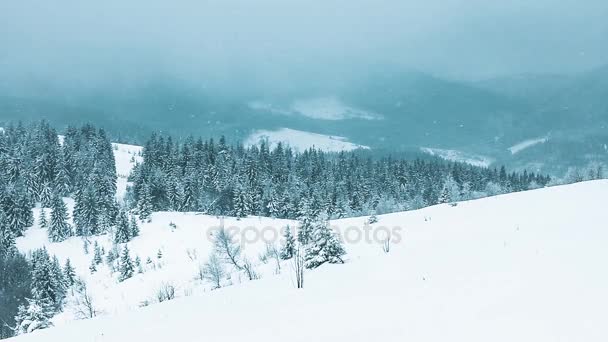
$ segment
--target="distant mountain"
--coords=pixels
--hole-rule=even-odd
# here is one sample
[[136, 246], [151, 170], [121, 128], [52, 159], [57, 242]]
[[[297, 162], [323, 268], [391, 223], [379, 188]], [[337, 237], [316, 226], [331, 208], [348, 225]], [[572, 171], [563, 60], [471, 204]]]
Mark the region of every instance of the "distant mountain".
[[154, 130], [183, 136], [188, 135], [218, 137], [225, 134], [231, 140], [245, 141], [260, 130], [269, 132], [289, 129], [345, 138], [355, 144], [368, 146], [373, 149], [395, 151], [451, 151], [450, 155], [466, 155], [473, 159], [507, 164], [515, 168], [532, 166], [546, 172], [563, 173], [567, 167], [585, 165], [594, 161], [606, 163], [608, 156], [604, 147], [608, 142], [608, 66], [576, 75], [520, 75], [475, 82], [453, 81], [418, 72], [397, 72], [393, 70], [373, 70], [344, 82], [322, 83], [299, 79], [284, 89], [255, 88], [253, 80], [244, 80], [243, 86], [223, 87], [185, 82], [168, 77], [160, 77], [137, 83], [121, 83], [110, 86], [75, 90], [63, 93], [59, 91], [39, 92], [35, 95], [3, 89], [0, 99], [0, 121], [45, 118], [57, 125], [90, 121], [107, 128], [116, 140], [123, 142], [141, 142]]

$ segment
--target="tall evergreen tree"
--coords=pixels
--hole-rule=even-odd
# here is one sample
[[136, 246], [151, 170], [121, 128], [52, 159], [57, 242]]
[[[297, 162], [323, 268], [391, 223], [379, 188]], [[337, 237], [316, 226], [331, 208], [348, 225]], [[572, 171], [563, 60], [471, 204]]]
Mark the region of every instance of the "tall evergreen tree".
[[48, 229], [48, 235], [51, 242], [59, 242], [63, 241], [72, 236], [72, 230], [70, 226], [67, 221], [68, 217], [67, 208], [62, 198], [58, 195], [54, 195], [51, 205], [51, 217]]
[[134, 272], [134, 267], [132, 259], [131, 259], [129, 250], [126, 244], [120, 256], [119, 267], [119, 273], [120, 271], [119, 281], [124, 281], [132, 277]]
[[296, 246], [296, 242], [291, 232], [291, 228], [288, 226], [284, 228], [283, 237], [283, 244], [280, 250], [280, 258], [284, 260], [290, 260], [294, 255]]

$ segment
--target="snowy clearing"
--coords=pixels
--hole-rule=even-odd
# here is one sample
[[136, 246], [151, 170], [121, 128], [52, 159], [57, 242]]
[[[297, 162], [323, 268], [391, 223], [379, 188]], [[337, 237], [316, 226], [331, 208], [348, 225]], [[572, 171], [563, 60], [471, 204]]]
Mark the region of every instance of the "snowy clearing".
[[544, 136], [546, 137], [541, 137], [533, 139], [526, 140], [514, 145], [507, 149], [513, 154], [513, 155], [536, 145], [545, 143], [549, 140], [549, 136]]
[[[344, 245], [348, 252], [346, 265], [328, 265], [305, 273], [305, 289], [294, 288], [289, 262], [284, 263], [280, 275], [275, 275], [261, 266], [262, 280], [240, 282], [215, 291], [197, 290], [193, 274], [195, 262], [187, 254], [187, 249], [196, 248], [198, 258], [205, 259], [211, 246], [203, 236], [205, 230], [220, 222], [216, 217], [184, 213], [156, 213], [151, 224], [142, 224], [141, 235], [128, 244], [134, 254], [146, 257], [160, 248], [164, 254], [159, 266], [119, 284], [100, 272], [92, 276], [83, 271], [91, 256], [82, 259], [82, 242], [78, 238], [50, 245], [39, 228], [32, 228], [17, 242], [22, 251], [44, 244], [61, 258], [71, 255], [80, 275], [86, 277], [97, 301], [108, 309], [108, 315], [91, 320], [76, 322], [18, 337], [14, 341], [115, 341], [138, 340], [151, 342], [172, 340], [273, 341], [408, 341], [607, 341], [608, 331], [605, 320], [608, 303], [608, 274], [604, 272], [608, 255], [608, 230], [604, 229], [608, 218], [604, 200], [608, 192], [608, 181], [594, 181], [505, 195], [450, 205], [440, 205], [419, 210], [378, 216], [379, 220], [366, 234], [372, 237], [386, 227], [396, 232], [390, 253], [384, 253], [380, 244], [364, 239]], [[190, 285], [194, 290], [178, 299], [141, 309], [126, 310], [162, 281], [172, 281], [182, 289]], [[258, 227], [284, 225], [287, 221], [253, 218], [240, 220], [228, 219], [225, 224]], [[352, 226], [362, 228], [365, 218], [351, 218], [331, 222], [343, 231]], [[252, 256], [256, 248], [245, 248]], [[168, 226], [170, 222], [176, 223], [176, 230]]]
[[262, 140], [267, 140], [273, 148], [279, 142], [285, 143], [297, 151], [303, 151], [312, 147], [325, 151], [332, 152], [345, 151], [349, 151], [361, 148], [364, 149], [369, 149], [369, 147], [349, 142], [347, 138], [336, 136], [331, 136], [285, 128], [282, 128], [274, 131], [262, 130], [256, 131], [249, 136], [244, 143], [246, 146], [258, 144]]
[[381, 115], [358, 108], [352, 107], [345, 104], [335, 97], [321, 97], [319, 98], [314, 98], [294, 101], [291, 106], [291, 109], [299, 114], [313, 119], [332, 120], [358, 119], [371, 120], [377, 120], [382, 118]]
[[381, 115], [373, 112], [347, 105], [337, 98], [332, 96], [320, 97], [296, 100], [291, 103], [288, 108], [262, 101], [252, 101], [247, 104], [252, 109], [260, 111], [264, 111], [275, 114], [288, 115], [299, 115], [314, 119], [336, 121], [350, 119], [377, 120], [383, 119]]
[[140, 146], [123, 144], [113, 143], [113, 147], [116, 166], [117, 178], [117, 192], [116, 196], [120, 199], [124, 198], [128, 184], [127, 180], [133, 168], [137, 163], [141, 163], [143, 160], [141, 153], [144, 148]]
[[423, 152], [433, 156], [436, 156], [449, 161], [465, 163], [475, 166], [484, 167], [488, 167], [493, 163], [493, 159], [489, 157], [478, 155], [471, 154], [455, 150], [447, 149], [442, 149], [425, 147], [421, 147], [420, 150]]

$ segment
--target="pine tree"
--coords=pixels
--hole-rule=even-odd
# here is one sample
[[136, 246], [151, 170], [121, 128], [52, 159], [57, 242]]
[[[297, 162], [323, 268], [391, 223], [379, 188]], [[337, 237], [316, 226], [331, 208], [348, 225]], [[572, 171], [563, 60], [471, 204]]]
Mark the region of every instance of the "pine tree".
[[69, 258], [68, 258], [65, 263], [63, 270], [63, 273], [65, 280], [67, 286], [70, 287], [74, 285], [76, 281], [76, 275], [75, 270], [71, 264], [71, 262]]
[[139, 218], [143, 221], [150, 221], [150, 217], [153, 209], [152, 204], [153, 199], [150, 193], [150, 188], [146, 185], [144, 185], [140, 195], [140, 198], [138, 202], [138, 208]]
[[48, 228], [48, 224], [45, 211], [44, 212], [44, 208], [41, 208], [39, 222], [39, 227], [42, 228]]
[[283, 260], [287, 260], [291, 259], [294, 255], [295, 250], [296, 246], [295, 245], [296, 243], [294, 238], [291, 232], [291, 228], [288, 226], [284, 228], [283, 239], [284, 240], [280, 250], [280, 258]]
[[126, 212], [122, 209], [121, 209], [116, 219], [116, 225], [114, 233], [114, 243], [118, 244], [122, 243], [126, 243], [130, 241], [131, 237], [131, 231], [129, 221]]
[[91, 273], [92, 274], [96, 272], [97, 272], [97, 263], [94, 258], [91, 260], [91, 264], [89, 265], [89, 269]]
[[94, 253], [93, 262], [97, 265], [101, 264], [103, 261], [103, 255], [102, 250], [97, 241], [95, 241], [94, 246]]
[[120, 271], [119, 281], [124, 281], [132, 277], [134, 272], [134, 267], [133, 262], [130, 256], [128, 247], [126, 246], [125, 246], [121, 254], [119, 266], [119, 273]]
[[33, 299], [26, 298], [27, 305], [21, 305], [15, 318], [16, 326], [15, 333], [18, 335], [34, 332], [33, 331], [47, 328], [52, 326], [51, 320], [55, 313], [52, 302], [47, 298], [35, 296]]
[[32, 253], [32, 292], [38, 299], [48, 299], [56, 308], [60, 308], [65, 294], [65, 283], [61, 269], [56, 258], [51, 259], [46, 249], [40, 249]]
[[311, 242], [306, 246], [305, 253], [305, 262], [306, 268], [313, 269], [327, 262], [332, 263], [344, 263], [342, 256], [346, 254], [341, 242], [325, 221], [319, 220], [315, 222]]
[[143, 274], [143, 269], [141, 259], [138, 255], [135, 260], [135, 265], [137, 269], [137, 272], [141, 274], [142, 272]]
[[134, 216], [131, 216], [130, 219], [129, 227], [130, 233], [130, 237], [133, 238], [139, 236], [140, 232], [139, 226]]
[[51, 242], [60, 242], [65, 240], [71, 236], [72, 234], [71, 228], [68, 223], [67, 220], [68, 217], [67, 208], [63, 200], [60, 196], [56, 195], [53, 198], [51, 205], [51, 220], [48, 228], [48, 232], [49, 238]]

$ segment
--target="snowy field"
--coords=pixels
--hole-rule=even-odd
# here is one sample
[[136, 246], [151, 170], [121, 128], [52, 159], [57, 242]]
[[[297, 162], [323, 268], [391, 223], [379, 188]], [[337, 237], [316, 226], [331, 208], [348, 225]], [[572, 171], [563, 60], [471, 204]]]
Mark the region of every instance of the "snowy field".
[[285, 143], [297, 151], [303, 151], [312, 147], [325, 151], [330, 152], [349, 151], [361, 148], [368, 149], [369, 147], [352, 143], [343, 137], [335, 136], [331, 136], [285, 128], [272, 131], [266, 130], [260, 130], [256, 131], [249, 136], [244, 143], [246, 145], [253, 145], [257, 144], [264, 139], [268, 141], [273, 148], [279, 142]]
[[484, 156], [471, 154], [455, 150], [424, 147], [420, 149], [423, 152], [432, 156], [436, 156], [443, 159], [448, 161], [466, 163], [474, 166], [483, 167], [487, 167], [491, 165], [494, 161], [493, 159]]
[[[349, 243], [344, 244], [348, 252], [346, 265], [327, 265], [305, 274], [305, 289], [296, 290], [290, 263], [284, 262], [278, 275], [272, 263], [266, 265], [256, 260], [262, 279], [249, 281], [232, 277], [230, 286], [212, 292], [195, 279], [196, 265], [209, 254], [210, 244], [205, 237], [207, 231], [221, 222], [216, 218], [192, 213], [156, 213], [151, 223], [141, 225], [141, 235], [128, 244], [133, 254], [145, 258], [162, 250], [162, 260], [154, 259], [155, 267], [120, 284], [102, 271], [90, 276], [86, 269], [91, 257], [82, 255], [82, 241], [74, 238], [59, 244], [49, 244], [40, 228], [32, 228], [18, 242], [21, 251], [44, 245], [61, 258], [71, 257], [80, 275], [87, 279], [95, 300], [105, 311], [104, 315], [92, 320], [73, 322], [19, 337], [14, 341], [204, 341], [328, 341], [607, 341], [608, 274], [605, 270], [608, 257], [608, 212], [605, 208], [608, 181], [594, 181], [500, 196], [461, 203], [456, 206], [441, 205], [415, 211], [378, 216], [380, 221], [369, 229], [363, 225], [365, 218], [344, 219], [332, 222], [341, 232], [350, 231]], [[173, 282], [179, 290], [176, 300], [138, 309], [136, 303], [150, 296], [162, 282]], [[247, 218], [240, 221], [227, 219], [224, 226], [279, 227], [289, 222], [269, 219]], [[385, 254], [373, 234], [392, 229], [394, 239], [390, 252]], [[262, 245], [258, 240], [245, 246], [246, 254], [254, 258]], [[367, 230], [370, 238], [357, 239], [357, 232], [364, 234]], [[100, 236], [97, 240], [105, 244], [108, 237]]]
[[128, 183], [127, 179], [136, 163], [142, 162], [143, 160], [141, 153], [144, 148], [140, 146], [123, 144], [113, 143], [112, 146], [113, 146], [117, 173], [117, 198], [120, 199], [124, 198]]
[[347, 105], [337, 98], [333, 96], [319, 97], [294, 100], [289, 106], [283, 107], [275, 104], [262, 101], [253, 101], [248, 103], [249, 108], [259, 111], [283, 115], [298, 115], [314, 119], [336, 121], [350, 119], [375, 120], [384, 119], [381, 115], [373, 112]]

